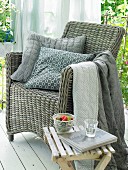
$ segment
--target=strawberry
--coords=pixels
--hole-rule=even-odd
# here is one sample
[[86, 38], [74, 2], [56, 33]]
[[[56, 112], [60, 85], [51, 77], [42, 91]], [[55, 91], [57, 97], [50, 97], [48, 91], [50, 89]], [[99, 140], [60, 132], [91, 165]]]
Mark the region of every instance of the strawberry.
[[64, 121], [68, 121], [68, 117], [66, 116], [61, 120]]
[[62, 119], [66, 116], [64, 115], [62, 115], [61, 118]]

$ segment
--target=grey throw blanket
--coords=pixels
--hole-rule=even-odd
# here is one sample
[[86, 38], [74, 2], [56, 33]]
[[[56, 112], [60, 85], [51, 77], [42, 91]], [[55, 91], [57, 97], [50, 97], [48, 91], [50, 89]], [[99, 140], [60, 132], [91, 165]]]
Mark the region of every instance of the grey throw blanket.
[[98, 66], [99, 72], [99, 91], [100, 89], [99, 98], [99, 111], [98, 115], [99, 125], [100, 128], [113, 134], [117, 136], [118, 138], [118, 142], [113, 144], [112, 145], [116, 152], [113, 156], [111, 161], [107, 167], [106, 170], [128, 170], [128, 160], [126, 148], [127, 147], [124, 138], [125, 123], [124, 118], [124, 111], [122, 98], [122, 94], [120, 88], [116, 66], [116, 64], [115, 60], [112, 55], [109, 51], [107, 51], [97, 55], [95, 59], [92, 61]]

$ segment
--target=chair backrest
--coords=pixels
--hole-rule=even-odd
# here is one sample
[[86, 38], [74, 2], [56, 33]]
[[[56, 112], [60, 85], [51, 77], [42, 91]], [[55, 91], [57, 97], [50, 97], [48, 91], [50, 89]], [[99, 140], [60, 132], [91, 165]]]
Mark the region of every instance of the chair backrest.
[[122, 38], [125, 32], [124, 28], [122, 27], [113, 26], [109, 25], [105, 25], [93, 23], [80, 22], [72, 21], [70, 22], [68, 22], [66, 26], [62, 37], [74, 37], [79, 36], [85, 34], [87, 38], [86, 44], [85, 45], [85, 49], [84, 53], [92, 53], [106, 50], [110, 50], [115, 58], [117, 58], [118, 51], [121, 43]]

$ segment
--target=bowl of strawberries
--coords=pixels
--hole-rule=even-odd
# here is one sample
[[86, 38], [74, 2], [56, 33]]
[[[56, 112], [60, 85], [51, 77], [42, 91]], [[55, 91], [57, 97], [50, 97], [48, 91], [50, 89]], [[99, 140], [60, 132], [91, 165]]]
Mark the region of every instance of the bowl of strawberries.
[[72, 128], [74, 124], [74, 116], [72, 114], [66, 113], [59, 113], [54, 115], [53, 114], [54, 125], [57, 131], [60, 132], [66, 132], [70, 131], [71, 127]]

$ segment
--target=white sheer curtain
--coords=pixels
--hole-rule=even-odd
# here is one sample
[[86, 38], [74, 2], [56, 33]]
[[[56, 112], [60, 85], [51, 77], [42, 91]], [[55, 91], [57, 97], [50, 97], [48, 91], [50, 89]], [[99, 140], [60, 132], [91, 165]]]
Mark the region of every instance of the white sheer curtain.
[[90, 22], [95, 22], [100, 23], [101, 13], [101, 0], [10, 0], [11, 2], [15, 4], [19, 12], [15, 13], [12, 14], [12, 21], [13, 19], [12, 27], [15, 31], [15, 39], [16, 43], [14, 51], [22, 51], [24, 47], [24, 43], [29, 31], [34, 31], [38, 33], [46, 36], [55, 37], [59, 37], [61, 36], [65, 26], [67, 22], [72, 20]]
[[70, 11], [69, 20], [82, 21], [89, 22], [100, 23], [101, 21], [101, 0], [70, 0]]

